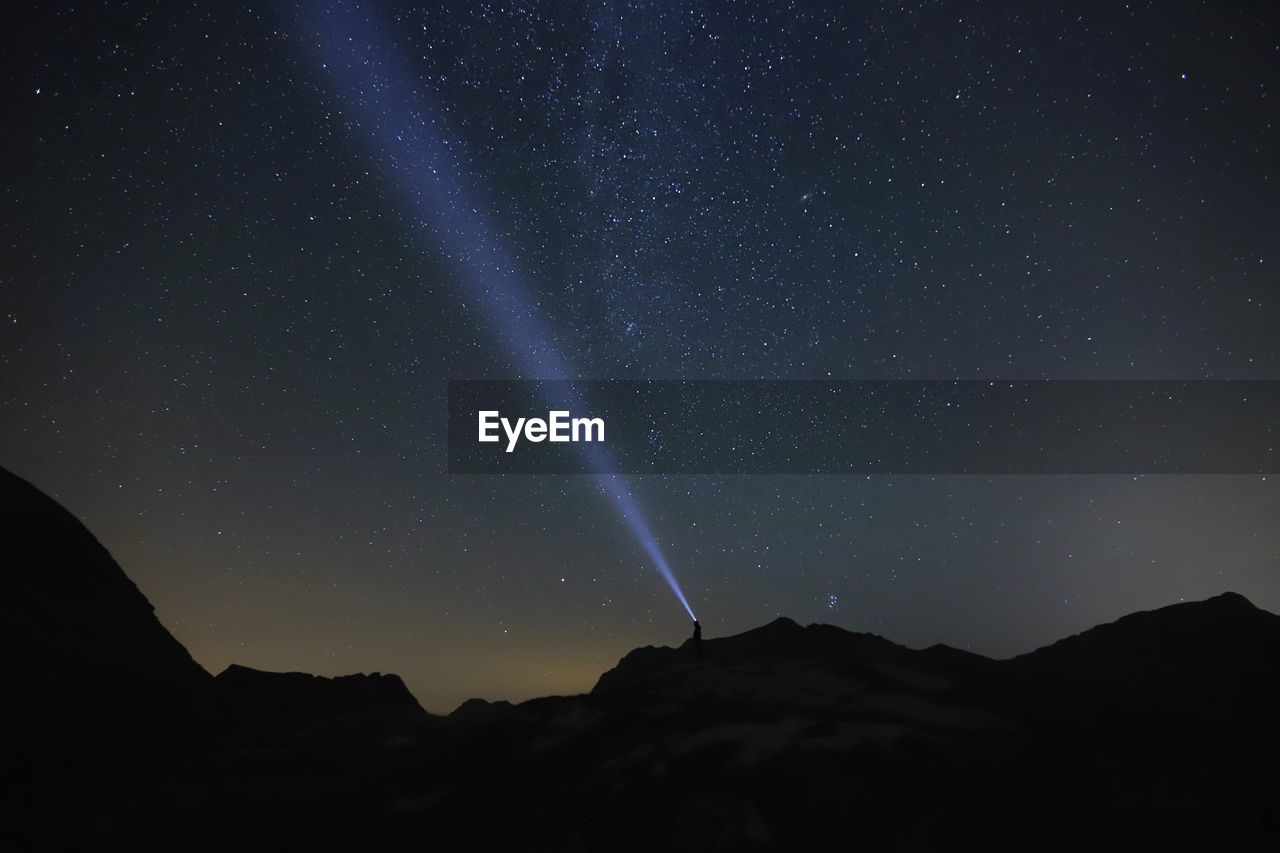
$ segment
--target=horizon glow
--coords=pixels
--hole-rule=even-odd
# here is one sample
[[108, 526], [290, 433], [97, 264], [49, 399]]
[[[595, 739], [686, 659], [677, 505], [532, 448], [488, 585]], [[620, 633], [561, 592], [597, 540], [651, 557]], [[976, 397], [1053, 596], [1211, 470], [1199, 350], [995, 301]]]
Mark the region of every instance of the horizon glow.
[[[552, 345], [554, 338], [503, 240], [484, 212], [486, 207], [472, 188], [454, 152], [462, 149], [462, 142], [448, 134], [440, 110], [434, 106], [416, 82], [410, 63], [389, 38], [378, 34], [379, 25], [342, 0], [304, 4], [303, 21], [310, 31], [300, 34], [343, 110], [357, 124], [386, 184], [395, 190], [417, 224], [415, 231], [432, 242], [452, 264], [467, 290], [468, 301], [481, 308], [490, 331], [516, 366], [531, 375], [544, 379], [573, 379], [568, 361]], [[644, 514], [624, 478], [616, 472], [592, 475], [690, 618], [697, 619]], [[613, 470], [612, 457], [598, 445], [581, 445], [596, 463], [595, 470]]]

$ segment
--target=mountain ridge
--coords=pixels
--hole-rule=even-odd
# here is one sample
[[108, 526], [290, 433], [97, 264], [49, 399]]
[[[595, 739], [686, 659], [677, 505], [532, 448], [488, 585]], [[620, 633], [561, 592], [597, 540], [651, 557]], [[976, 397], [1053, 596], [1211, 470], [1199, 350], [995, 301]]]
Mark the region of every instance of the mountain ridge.
[[299, 672], [270, 672], [232, 663], [214, 678], [214, 694], [220, 710], [238, 720], [314, 720], [362, 714], [400, 714], [414, 716], [427, 714], [398, 675], [375, 672], [328, 677]]
[[[1143, 656], [1157, 653], [1146, 633], [1156, 630], [1163, 648], [1178, 646], [1188, 660], [1200, 660], [1201, 676], [1211, 679], [1220, 664], [1211, 656], [1206, 661], [1202, 642], [1186, 638], [1212, 633], [1217, 640], [1278, 642], [1280, 619], [1232, 590], [1208, 598], [1134, 612], [1010, 658], [992, 658], [939, 643], [915, 650], [878, 635], [818, 622], [803, 625], [785, 615], [738, 633], [703, 640], [705, 661], [695, 661], [690, 639], [678, 646], [648, 645], [631, 649], [583, 695], [598, 696], [642, 690], [726, 662], [781, 664], [805, 662], [883, 679], [921, 676], [959, 682], [1009, 669], [1030, 682], [1073, 678], [1113, 694], [1130, 674], [1116, 671], [1120, 659], [1136, 671]], [[27, 481], [0, 467], [0, 506], [4, 511], [2, 534], [26, 546], [18, 555], [45, 570], [17, 573], [17, 595], [10, 597], [10, 621], [34, 634], [33, 612], [52, 625], [68, 619], [76, 630], [61, 629], [68, 637], [94, 621], [77, 602], [89, 595], [95, 611], [112, 612], [101, 601], [117, 601], [120, 619], [131, 627], [121, 634], [139, 646], [111, 662], [130, 687], [105, 684], [100, 673], [83, 676], [107, 698], [128, 703], [127, 690], [141, 689], [131, 678], [145, 676], [156, 683], [149, 686], [168, 695], [166, 708], [208, 709], [210, 692], [216, 707], [241, 715], [254, 701], [249, 694], [263, 689], [292, 707], [298, 717], [314, 716], [302, 707], [309, 701], [348, 713], [356, 696], [364, 696], [375, 709], [426, 713], [398, 675], [374, 673], [327, 678], [300, 673], [265, 673], [234, 663], [216, 677], [206, 672], [156, 617], [153, 606], [102, 545], [74, 515]], [[65, 684], [82, 660], [110, 669], [101, 655], [118, 643], [100, 642], [94, 650], [57, 648], [59, 628], [45, 631], [53, 638], [27, 644], [63, 662], [30, 674], [35, 682], [47, 685], [43, 695], [53, 697], [45, 711], [59, 711], [56, 698], [81, 688]], [[1250, 675], [1261, 676], [1260, 666], [1244, 667]], [[1109, 644], [1121, 644], [1127, 652], [1118, 656]], [[60, 688], [56, 682], [60, 666], [66, 672]], [[290, 688], [302, 695], [284, 699]], [[1241, 665], [1225, 669], [1238, 676]], [[1161, 689], [1159, 684], [1145, 684], [1144, 689]], [[92, 626], [100, 636], [106, 626]]]
[[158, 619], [151, 604], [106, 549], [73, 514], [34, 485], [0, 467], [0, 540], [6, 543], [11, 568], [7, 573], [8, 593], [0, 604], [0, 613], [23, 653], [11, 656], [10, 675], [29, 688], [21, 694], [22, 712], [35, 717], [74, 717], [88, 714], [83, 698], [93, 697], [92, 714], [99, 718], [197, 713], [212, 678]]

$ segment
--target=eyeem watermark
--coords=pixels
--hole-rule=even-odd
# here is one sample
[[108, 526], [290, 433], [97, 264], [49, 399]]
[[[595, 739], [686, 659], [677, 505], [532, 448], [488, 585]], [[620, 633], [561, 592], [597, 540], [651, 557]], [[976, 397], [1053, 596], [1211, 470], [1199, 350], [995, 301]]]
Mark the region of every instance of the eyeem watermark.
[[562, 410], [549, 411], [547, 419], [537, 418], [518, 418], [513, 421], [502, 416], [498, 410], [482, 410], [478, 413], [478, 440], [482, 443], [496, 443], [500, 441], [499, 429], [505, 434], [507, 441], [505, 452], [512, 453], [521, 437], [530, 442], [537, 443], [548, 441], [553, 443], [584, 442], [604, 442], [604, 422], [602, 418], [573, 418], [570, 412]]
[[448, 471], [457, 474], [896, 474], [909, 475], [1280, 474], [1280, 380], [813, 380], [754, 381], [600, 380], [456, 380], [449, 382]]

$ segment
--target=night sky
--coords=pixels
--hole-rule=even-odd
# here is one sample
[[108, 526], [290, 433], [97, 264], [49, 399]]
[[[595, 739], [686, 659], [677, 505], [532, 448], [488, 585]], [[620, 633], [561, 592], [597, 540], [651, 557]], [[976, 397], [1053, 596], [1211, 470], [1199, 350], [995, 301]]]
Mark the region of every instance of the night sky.
[[[214, 673], [233, 662], [266, 669], [398, 672], [430, 711], [447, 711], [469, 696], [512, 699], [585, 689], [632, 646], [682, 642], [689, 620], [616, 513], [586, 477], [462, 477], [445, 474], [446, 379], [538, 376], [475, 290], [477, 257], [460, 256], [420, 209], [464, 203], [511, 260], [502, 280], [519, 288], [550, 348], [581, 378], [1280, 379], [1280, 8], [1273, 3], [705, 3], [325, 4], [40, 4], [9, 12], [3, 55], [5, 120], [0, 131], [0, 462], [64, 502], [104, 542], [195, 658]], [[747, 629], [782, 615], [879, 633], [912, 646], [944, 642], [995, 656], [1013, 655], [1125, 613], [1232, 589], [1280, 611], [1280, 483], [1264, 477], [633, 477], [633, 491], [710, 637]], [[470, 198], [413, 196], [424, 165], [380, 143], [376, 129], [417, 124], [450, 151]], [[368, 79], [368, 99], [339, 91], [323, 45], [350, 15], [362, 22], [337, 64]], [[390, 84], [391, 55], [409, 76]]]

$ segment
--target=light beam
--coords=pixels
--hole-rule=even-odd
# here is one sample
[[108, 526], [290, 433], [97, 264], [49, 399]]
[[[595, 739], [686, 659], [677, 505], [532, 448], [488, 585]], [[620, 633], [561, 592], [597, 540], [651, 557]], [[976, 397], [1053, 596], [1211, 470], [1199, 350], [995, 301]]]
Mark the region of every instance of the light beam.
[[[431, 102], [406, 57], [363, 11], [342, 0], [303, 5], [304, 36], [335, 97], [362, 132], [387, 184], [395, 190], [423, 236], [433, 241], [454, 267], [473, 304], [480, 307], [494, 337], [526, 375], [555, 380], [573, 378], [567, 360], [554, 347], [553, 336], [499, 233], [489, 224], [484, 205], [470, 185], [459, 160], [461, 142], [447, 133], [442, 112]], [[591, 467], [600, 490], [608, 498], [691, 619], [695, 616], [646, 518], [624, 478], [615, 473], [611, 457], [598, 445], [575, 445], [589, 448]]]

